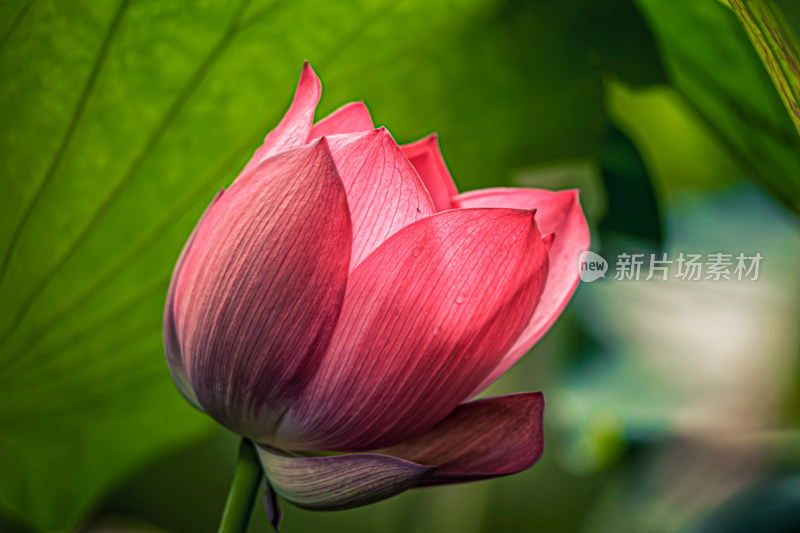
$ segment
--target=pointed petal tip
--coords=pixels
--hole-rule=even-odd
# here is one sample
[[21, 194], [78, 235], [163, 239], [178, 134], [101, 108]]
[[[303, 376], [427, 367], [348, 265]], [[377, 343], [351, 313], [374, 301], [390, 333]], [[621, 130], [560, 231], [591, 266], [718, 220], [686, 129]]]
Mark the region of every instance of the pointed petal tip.
[[304, 60], [303, 66], [301, 70], [301, 80], [305, 76], [312, 76], [317, 79], [318, 77], [314, 69], [310, 64], [309, 60]]
[[340, 107], [339, 110], [345, 110], [352, 111], [365, 112], [371, 121], [371, 115], [369, 107], [364, 100], [356, 100], [347, 103]]
[[374, 129], [374, 126], [370, 111], [363, 101], [353, 101], [342, 106], [316, 123], [313, 127], [308, 138], [309, 141], [324, 135], [338, 135], [350, 133], [355, 133], [368, 131]]
[[580, 192], [581, 192], [579, 188], [573, 188], [569, 189], [565, 189], [552, 191], [557, 194], [562, 194], [569, 197], [573, 203], [579, 203], [580, 196]]
[[332, 157], [331, 154], [329, 139], [325, 136], [323, 136], [310, 143], [313, 147], [312, 153], [318, 151], [322, 151]]
[[[318, 94], [316, 99], [321, 92], [321, 80], [307, 59], [304, 63], [298, 82], [298, 94], [300, 88], [310, 83], [314, 85], [314, 92]], [[297, 98], [297, 93], [294, 98]]]
[[331, 136], [335, 144], [337, 141], [346, 142], [351, 142], [359, 140], [373, 140], [381, 136], [387, 136], [391, 137], [391, 135], [386, 127], [383, 126], [363, 131], [346, 134], [338, 134]]
[[430, 145], [435, 149], [440, 151], [440, 146], [438, 134], [439, 133], [433, 132], [423, 139], [424, 142]]
[[405, 145], [404, 146], [410, 149], [417, 148], [432, 148], [439, 149], [439, 142], [438, 133], [433, 132], [415, 141], [413, 141]]
[[242, 176], [268, 158], [281, 152], [304, 145], [308, 140], [308, 135], [312, 129], [316, 107], [321, 96], [322, 88], [322, 83], [307, 60], [303, 66], [290, 106], [277, 126], [267, 134], [263, 144], [257, 149], [248, 163], [240, 174]]
[[549, 251], [555, 239], [555, 234], [556, 233], [552, 232], [543, 237], [543, 240], [545, 245], [548, 250]]
[[280, 526], [283, 517], [283, 513], [278, 494], [274, 491], [266, 477], [263, 478], [263, 496], [262, 500], [268, 521], [276, 533], [279, 533]]
[[542, 404], [543, 407], [546, 402], [546, 399], [544, 394], [543, 391], [532, 391], [530, 392], [526, 392], [516, 393], [519, 394], [528, 395], [533, 398], [538, 402]]

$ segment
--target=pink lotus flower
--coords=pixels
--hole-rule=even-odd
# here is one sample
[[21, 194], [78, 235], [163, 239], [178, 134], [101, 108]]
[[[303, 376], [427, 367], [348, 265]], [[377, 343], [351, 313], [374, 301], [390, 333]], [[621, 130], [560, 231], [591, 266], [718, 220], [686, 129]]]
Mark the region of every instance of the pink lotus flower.
[[[268, 481], [285, 498], [307, 508], [344, 508], [376, 501], [415, 486], [483, 479], [517, 472], [534, 464], [543, 452], [543, 394], [528, 392], [468, 401], [497, 379], [542, 337], [562, 311], [578, 285], [577, 256], [589, 246], [589, 231], [575, 191], [491, 189], [458, 194], [433, 136], [399, 147], [385, 128], [375, 129], [365, 104], [353, 102], [313, 124], [322, 85], [306, 63], [291, 107], [231, 186], [218, 194], [195, 228], [175, 268], [166, 303], [164, 335], [168, 363], [175, 382], [187, 399], [226, 427], [257, 442]], [[376, 452], [306, 457], [296, 451]]]

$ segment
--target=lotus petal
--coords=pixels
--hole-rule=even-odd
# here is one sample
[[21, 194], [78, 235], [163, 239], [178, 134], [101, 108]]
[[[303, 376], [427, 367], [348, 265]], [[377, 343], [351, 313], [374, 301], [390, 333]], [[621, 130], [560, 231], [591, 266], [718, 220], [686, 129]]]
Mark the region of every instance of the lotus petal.
[[376, 502], [398, 494], [417, 485], [435, 471], [435, 467], [418, 464], [394, 457], [372, 453], [365, 453], [317, 457], [293, 457], [259, 447], [258, 451], [267, 477], [275, 490], [285, 499], [300, 507], [315, 510], [336, 510], [357, 507]]
[[458, 191], [441, 153], [437, 135], [433, 134], [415, 142], [401, 146], [403, 152], [418, 172], [432, 199], [437, 211], [452, 209], [453, 205], [451, 198], [457, 195]]
[[504, 209], [465, 209], [438, 213], [404, 228], [376, 249], [350, 276], [341, 315], [331, 346], [313, 382], [282, 420], [279, 433], [282, 448], [357, 451], [392, 445], [424, 432], [446, 417], [491, 372], [525, 327], [539, 299], [547, 274], [547, 252], [531, 211]]
[[352, 233], [345, 192], [324, 138], [314, 143], [270, 158], [251, 173], [238, 179], [215, 204], [196, 234], [177, 280], [174, 309], [176, 330], [190, 382], [203, 409], [228, 428], [259, 442], [270, 442], [277, 420], [314, 376], [333, 334], [343, 301], [351, 247]]
[[542, 392], [525, 392], [475, 400], [459, 406], [446, 418], [429, 431], [413, 439], [380, 452], [418, 463], [436, 465], [438, 470], [422, 484], [429, 485], [471, 481], [512, 474], [528, 468], [538, 461], [544, 449], [543, 417], [545, 402]]
[[313, 140], [323, 136], [360, 132], [367, 131], [374, 129], [373, 122], [369, 111], [363, 101], [349, 103], [341, 107], [314, 125], [309, 136], [309, 140]]
[[312, 130], [315, 111], [321, 95], [321, 82], [309, 63], [306, 61], [302, 70], [294, 97], [289, 109], [277, 127], [268, 133], [262, 146], [258, 148], [240, 175], [244, 175], [270, 157], [283, 151], [298, 147], [306, 143]]
[[496, 207], [537, 209], [537, 220], [544, 234], [554, 233], [554, 238], [549, 247], [550, 273], [540, 303], [527, 326], [517, 341], [488, 377], [473, 391], [473, 396], [481, 392], [504, 373], [538, 342], [560, 315], [574, 293], [580, 281], [578, 263], [580, 253], [590, 248], [590, 234], [586, 219], [579, 202], [577, 190], [555, 191], [536, 189], [488, 189], [468, 192], [453, 199], [457, 206], [465, 208]]

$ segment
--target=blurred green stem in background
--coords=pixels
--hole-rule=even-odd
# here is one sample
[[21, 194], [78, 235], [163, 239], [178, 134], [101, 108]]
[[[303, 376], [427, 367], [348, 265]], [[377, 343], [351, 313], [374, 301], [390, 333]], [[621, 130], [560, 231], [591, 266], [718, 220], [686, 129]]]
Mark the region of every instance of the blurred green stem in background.
[[798, 56], [800, 49], [798, 41], [779, 8], [770, 0], [729, 0], [730, 5], [746, 32], [768, 72], [799, 133], [800, 133], [800, 60]]
[[243, 438], [240, 445], [238, 458], [234, 476], [220, 523], [219, 533], [242, 533], [246, 532], [262, 476], [262, 471], [258, 456], [253, 444], [249, 439]]

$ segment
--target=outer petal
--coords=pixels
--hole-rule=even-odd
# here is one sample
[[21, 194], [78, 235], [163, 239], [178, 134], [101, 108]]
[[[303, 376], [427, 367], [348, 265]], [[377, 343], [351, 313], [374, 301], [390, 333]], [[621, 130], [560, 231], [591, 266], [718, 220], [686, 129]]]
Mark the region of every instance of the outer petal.
[[172, 378], [182, 395], [194, 406], [201, 409], [196, 396], [190, 385], [184, 364], [179, 340], [176, 329], [174, 310], [177, 280], [178, 280], [187, 254], [193, 243], [196, 233], [210, 210], [224, 193], [224, 189], [219, 191], [207, 208], [195, 226], [182, 251], [175, 266], [166, 299], [163, 326], [164, 345], [168, 365]]
[[332, 510], [352, 508], [369, 504], [391, 497], [417, 485], [434, 472], [437, 468], [413, 463], [394, 457], [377, 454], [357, 454], [321, 457], [288, 457], [259, 447], [259, 453], [266, 475], [274, 488], [282, 497], [302, 508], [318, 510]]
[[401, 146], [403, 152], [418, 172], [432, 199], [437, 211], [442, 211], [454, 208], [451, 198], [457, 195], [458, 191], [441, 153], [437, 135], [433, 134], [415, 142]]
[[324, 136], [368, 131], [374, 129], [373, 122], [369, 111], [363, 101], [349, 103], [341, 107], [314, 125], [309, 136], [309, 141]]
[[434, 207], [417, 173], [402, 153], [394, 140], [385, 128], [354, 134], [333, 136], [328, 139], [336, 165], [346, 190], [353, 226], [353, 253], [351, 271], [370, 253], [390, 236], [407, 225], [435, 213]]
[[544, 449], [543, 417], [545, 402], [542, 392], [526, 392], [476, 400], [459, 406], [445, 419], [429, 431], [420, 436], [381, 452], [419, 463], [437, 465], [437, 471], [422, 483], [427, 485], [470, 481], [511, 474], [528, 468], [538, 461]]
[[306, 143], [312, 128], [316, 107], [321, 96], [321, 82], [307, 61], [303, 67], [295, 94], [289, 109], [277, 127], [268, 134], [263, 145], [258, 148], [240, 175], [243, 175], [271, 156], [286, 150], [298, 147]]
[[394, 444], [423, 433], [445, 418], [489, 373], [523, 330], [540, 296], [547, 274], [547, 253], [531, 211], [501, 209], [473, 209], [442, 212], [406, 227], [384, 243], [351, 274], [339, 324], [320, 371], [304, 394], [283, 419], [278, 433], [279, 446], [291, 449], [365, 450]]
[[537, 208], [537, 219], [544, 234], [555, 233], [555, 238], [549, 251], [550, 271], [540, 303], [527, 326], [517, 341], [494, 370], [473, 393], [479, 393], [506, 371], [528, 351], [549, 329], [564, 309], [577, 288], [580, 280], [577, 262], [581, 252], [590, 249], [590, 233], [586, 219], [579, 202], [577, 190], [555, 191], [528, 189], [488, 189], [469, 192], [456, 197], [454, 201], [459, 207], [492, 207]]
[[268, 479], [264, 478], [262, 501], [265, 509], [265, 513], [269, 522], [275, 531], [279, 532], [279, 527], [283, 517], [282, 507], [278, 496], [276, 492], [272, 487]]
[[324, 138], [317, 142], [270, 158], [230, 187], [207, 216], [196, 235], [178, 280], [175, 304], [175, 321], [189, 380], [203, 409], [225, 426], [261, 442], [270, 442], [277, 419], [300, 393], [316, 371], [331, 339], [343, 300], [350, 255], [351, 229], [345, 193]]

